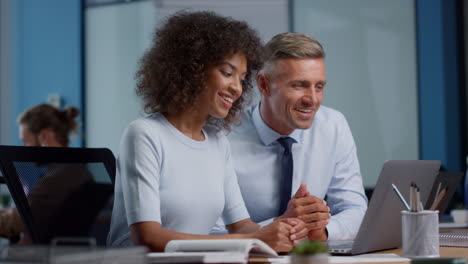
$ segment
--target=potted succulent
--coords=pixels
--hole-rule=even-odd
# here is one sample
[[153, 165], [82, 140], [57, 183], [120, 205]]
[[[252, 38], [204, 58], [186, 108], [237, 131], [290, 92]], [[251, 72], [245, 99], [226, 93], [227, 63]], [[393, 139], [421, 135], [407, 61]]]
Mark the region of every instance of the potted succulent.
[[325, 243], [318, 241], [309, 240], [305, 240], [299, 244], [294, 247], [292, 252], [291, 259], [291, 264], [324, 264], [329, 263], [328, 260], [329, 255], [327, 247]]

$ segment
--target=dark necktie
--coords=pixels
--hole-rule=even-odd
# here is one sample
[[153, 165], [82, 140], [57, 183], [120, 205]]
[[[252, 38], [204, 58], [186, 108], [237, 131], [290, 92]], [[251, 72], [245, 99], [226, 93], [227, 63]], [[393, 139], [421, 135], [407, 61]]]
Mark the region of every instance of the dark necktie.
[[293, 165], [293, 160], [291, 148], [294, 141], [291, 137], [283, 137], [276, 140], [281, 144], [284, 149], [283, 154], [281, 158], [281, 173], [280, 188], [280, 198], [279, 215], [283, 214], [286, 211], [288, 202], [291, 198], [292, 183]]

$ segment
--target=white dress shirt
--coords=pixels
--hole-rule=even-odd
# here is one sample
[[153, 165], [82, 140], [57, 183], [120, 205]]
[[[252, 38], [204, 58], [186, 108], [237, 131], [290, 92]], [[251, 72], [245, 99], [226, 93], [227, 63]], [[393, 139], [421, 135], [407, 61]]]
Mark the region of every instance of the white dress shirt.
[[[365, 195], [354, 140], [346, 120], [341, 113], [322, 105], [316, 114], [311, 128], [303, 130], [296, 129], [289, 136], [296, 141], [292, 146], [293, 158], [293, 172], [292, 195], [294, 195], [302, 182], [306, 183], [311, 194], [327, 201], [332, 216], [327, 226], [328, 240], [351, 239], [355, 237], [367, 208], [367, 199]], [[246, 110], [242, 115], [240, 127], [236, 127], [228, 136], [231, 143], [234, 164], [242, 194], [251, 218], [256, 222], [262, 224], [267, 224], [277, 217], [279, 205], [279, 187], [281, 174], [280, 161], [283, 150], [280, 144], [276, 140], [281, 136], [266, 125], [260, 115], [258, 103]]]

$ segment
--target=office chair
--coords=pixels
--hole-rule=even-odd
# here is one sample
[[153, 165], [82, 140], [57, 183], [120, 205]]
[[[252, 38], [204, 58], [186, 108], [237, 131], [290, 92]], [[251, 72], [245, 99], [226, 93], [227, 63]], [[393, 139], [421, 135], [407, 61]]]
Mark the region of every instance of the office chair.
[[110, 221], [115, 177], [115, 158], [110, 150], [106, 149], [73, 148], [31, 147], [0, 146], [0, 168], [23, 222], [26, 233], [33, 244], [49, 244], [55, 238], [93, 237], [98, 245], [104, 245], [110, 225]]

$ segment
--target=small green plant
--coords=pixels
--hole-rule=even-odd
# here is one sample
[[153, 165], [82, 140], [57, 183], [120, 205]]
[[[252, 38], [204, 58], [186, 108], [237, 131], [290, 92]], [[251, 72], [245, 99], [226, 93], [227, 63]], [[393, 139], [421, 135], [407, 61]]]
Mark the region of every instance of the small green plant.
[[293, 253], [297, 254], [298, 255], [310, 255], [324, 253], [328, 253], [328, 249], [325, 243], [319, 241], [311, 240], [305, 240], [300, 243], [293, 248]]

